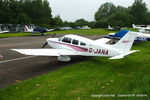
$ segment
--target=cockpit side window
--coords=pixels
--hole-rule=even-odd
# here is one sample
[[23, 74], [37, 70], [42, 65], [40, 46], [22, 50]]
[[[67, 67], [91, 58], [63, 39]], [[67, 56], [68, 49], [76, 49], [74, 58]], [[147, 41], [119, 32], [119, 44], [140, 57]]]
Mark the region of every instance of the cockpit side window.
[[80, 42], [81, 47], [82, 46], [86, 46], [86, 43], [82, 42]]
[[72, 44], [78, 45], [79, 41], [74, 39], [73, 38]]
[[71, 38], [65, 37], [62, 39], [62, 42], [71, 43]]

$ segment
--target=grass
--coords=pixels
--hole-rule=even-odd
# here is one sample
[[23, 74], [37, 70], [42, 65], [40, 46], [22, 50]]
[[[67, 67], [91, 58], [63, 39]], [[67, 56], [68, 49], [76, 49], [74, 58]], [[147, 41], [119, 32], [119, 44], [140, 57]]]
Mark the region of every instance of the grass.
[[85, 30], [72, 30], [60, 31], [56, 31], [48, 32], [48, 34], [51, 33], [49, 34], [53, 33], [51, 34], [56, 33], [63, 33], [76, 34], [87, 34], [92, 35], [101, 34], [105, 34], [115, 32], [117, 31], [110, 31], [100, 28], [99, 29], [95, 29]]
[[[83, 30], [74, 30], [60, 31], [56, 31], [48, 32], [48, 34], [60, 33], [64, 33], [75, 34], [83, 34], [96, 35], [103, 34], [114, 33], [118, 31], [110, 31], [105, 29], [99, 28], [97, 29]], [[128, 30], [133, 31], [137, 31], [137, 29], [129, 28], [125, 29]]]
[[[134, 51], [135, 50], [141, 50], [141, 52], [138, 52], [131, 55], [126, 58], [118, 60], [108, 60], [108, 58], [98, 57], [92, 59], [88, 61], [83, 62], [55, 71], [38, 77], [15, 84], [1, 90], [0, 93], [0, 100], [149, 100], [150, 98], [150, 49], [149, 51], [150, 43], [148, 42], [144, 42], [133, 46]], [[149, 97], [128, 97], [120, 98], [116, 96], [117, 97], [107, 97], [95, 98], [90, 95], [94, 95], [96, 94], [116, 94], [114, 95], [121, 94], [145, 94]]]
[[16, 37], [27, 36], [31, 36], [33, 34], [31, 33], [1, 33], [0, 36], [0, 38], [12, 37]]
[[[91, 35], [102, 34], [113, 33], [117, 31], [110, 31], [103, 29], [92, 29], [90, 30], [73, 30], [59, 31], [54, 31], [45, 33], [48, 34], [46, 35], [57, 33], [58, 34], [62, 33], [75, 34], [87, 34]], [[0, 34], [0, 38], [13, 37], [19, 37], [28, 36], [32, 36], [32, 33], [2, 33], [4, 34]], [[135, 29], [129, 28], [129, 30], [137, 31]], [[40, 33], [36, 33], [36, 35], [43, 35]]]

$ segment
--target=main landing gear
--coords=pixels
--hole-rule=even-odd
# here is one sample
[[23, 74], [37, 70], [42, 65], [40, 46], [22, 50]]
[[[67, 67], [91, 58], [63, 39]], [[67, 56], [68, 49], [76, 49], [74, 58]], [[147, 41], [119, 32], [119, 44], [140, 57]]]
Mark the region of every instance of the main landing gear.
[[72, 61], [70, 60], [72, 59], [68, 56], [58, 56], [58, 60], [64, 62]]

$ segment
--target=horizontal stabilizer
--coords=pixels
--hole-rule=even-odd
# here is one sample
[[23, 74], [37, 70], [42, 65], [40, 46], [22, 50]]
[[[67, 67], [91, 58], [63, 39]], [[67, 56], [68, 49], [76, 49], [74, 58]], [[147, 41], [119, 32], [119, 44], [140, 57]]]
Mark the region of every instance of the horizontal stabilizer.
[[131, 54], [135, 52], [139, 52], [139, 50], [131, 50], [133, 51], [126, 52], [126, 53], [115, 56], [114, 56], [108, 59], [121, 59], [130, 54]]

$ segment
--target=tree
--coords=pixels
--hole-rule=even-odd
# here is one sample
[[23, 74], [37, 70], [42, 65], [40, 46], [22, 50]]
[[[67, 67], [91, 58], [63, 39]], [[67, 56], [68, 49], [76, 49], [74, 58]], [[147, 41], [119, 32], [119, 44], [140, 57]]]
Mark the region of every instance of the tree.
[[95, 14], [95, 20], [97, 21], [105, 18], [111, 15], [117, 11], [115, 5], [112, 3], [108, 2], [106, 3], [101, 5], [97, 12]]
[[131, 7], [130, 10], [130, 14], [134, 16], [135, 18], [136, 16], [136, 23], [134, 24], [147, 24], [148, 23], [148, 19], [147, 14], [148, 16], [148, 10], [145, 3], [141, 0], [135, 0], [135, 1]]
[[109, 25], [114, 26], [118, 25], [116, 26], [132, 26], [130, 25], [134, 23], [137, 24], [149, 24], [150, 22], [150, 13], [147, 8], [145, 3], [142, 2], [142, 0], [135, 0], [135, 1], [132, 6], [131, 6], [127, 8], [121, 6], [117, 6], [117, 7], [112, 4], [113, 3], [108, 3], [108, 2], [104, 4], [101, 5], [99, 9], [95, 14], [95, 18], [96, 22], [95, 21], [94, 27], [107, 27]]
[[128, 9], [124, 7], [120, 6], [116, 6], [118, 7], [116, 8], [117, 12], [128, 12]]
[[17, 18], [17, 23], [22, 24], [31, 24], [31, 20], [29, 16], [25, 13], [20, 13], [18, 17]]
[[96, 28], [101, 27], [107, 27], [109, 25], [114, 26], [118, 26], [122, 27], [129, 26], [133, 23], [135, 22], [135, 18], [131, 15], [126, 12], [118, 12], [102, 20], [100, 20], [95, 23], [95, 27], [98, 27]]
[[9, 23], [10, 22], [9, 9], [9, 1], [7, 0], [2, 0], [1, 4], [2, 2], [2, 5], [0, 7], [1, 8], [1, 12], [0, 15], [2, 19], [0, 19], [0, 22], [5, 23]]
[[[43, 16], [44, 14], [43, 19], [43, 23], [49, 23], [52, 17], [51, 11], [52, 13], [50, 6], [49, 8], [49, 4], [47, 0], [44, 0], [43, 5], [44, 9], [43, 14], [44, 12]], [[46, 15], [46, 16], [45, 17], [45, 15]]]
[[70, 22], [64, 21], [63, 26], [68, 27], [72, 27], [73, 28], [78, 26], [74, 23], [76, 22]]
[[49, 24], [51, 19], [52, 19], [51, 11], [51, 7], [50, 9], [49, 4], [47, 0], [0, 0], [0, 23], [10, 23], [14, 24], [25, 23], [42, 24]]
[[55, 26], [63, 27], [61, 26], [63, 26], [63, 22], [59, 15], [57, 15], [54, 19]]
[[75, 21], [75, 24], [78, 26], [83, 27], [81, 26], [86, 26], [87, 25], [88, 27], [89, 23], [89, 22], [83, 19], [79, 19]]

